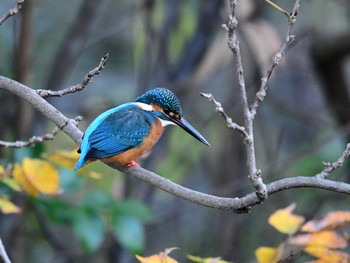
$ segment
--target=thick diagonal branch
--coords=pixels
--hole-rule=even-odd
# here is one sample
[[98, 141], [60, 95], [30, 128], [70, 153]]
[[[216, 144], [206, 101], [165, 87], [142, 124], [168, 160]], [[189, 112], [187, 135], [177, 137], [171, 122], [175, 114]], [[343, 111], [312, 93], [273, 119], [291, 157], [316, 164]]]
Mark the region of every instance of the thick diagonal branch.
[[[151, 184], [173, 195], [188, 201], [209, 207], [228, 210], [236, 212], [245, 212], [249, 211], [250, 207], [255, 205], [261, 203], [261, 199], [254, 192], [240, 198], [231, 198], [219, 197], [203, 193], [189, 189], [172, 182], [169, 180], [154, 173], [138, 167], [134, 167], [127, 168], [114, 167], [128, 175]], [[8, 78], [0, 76], [0, 89], [8, 91], [20, 97], [32, 105], [43, 114], [58, 126], [74, 141], [80, 146], [83, 133], [76, 127], [74, 122], [69, 119], [40, 96], [33, 90], [26, 86]], [[294, 177], [276, 181], [266, 185], [267, 194], [270, 195], [288, 189], [303, 187], [310, 187], [324, 189], [350, 195], [350, 184], [312, 177]]]

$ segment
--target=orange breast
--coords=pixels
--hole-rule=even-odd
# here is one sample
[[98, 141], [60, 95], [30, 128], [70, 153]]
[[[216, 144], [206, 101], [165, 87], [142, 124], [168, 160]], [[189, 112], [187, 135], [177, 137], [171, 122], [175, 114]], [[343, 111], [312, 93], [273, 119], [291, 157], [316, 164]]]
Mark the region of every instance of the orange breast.
[[139, 146], [129, 150], [123, 153], [108, 157], [102, 158], [103, 161], [116, 163], [120, 165], [125, 166], [131, 162], [133, 160], [139, 157], [147, 152], [154, 146], [161, 136], [163, 134], [165, 127], [162, 126], [160, 121], [157, 118], [157, 123], [155, 124], [152, 123], [151, 131], [149, 135], [145, 138], [144, 139], [142, 145]]

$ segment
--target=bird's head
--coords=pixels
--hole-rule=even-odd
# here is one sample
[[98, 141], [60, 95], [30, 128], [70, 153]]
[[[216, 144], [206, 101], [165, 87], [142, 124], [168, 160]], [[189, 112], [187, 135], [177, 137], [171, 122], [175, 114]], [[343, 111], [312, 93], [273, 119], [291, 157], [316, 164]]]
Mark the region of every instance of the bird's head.
[[182, 108], [179, 100], [175, 94], [169, 90], [164, 88], [157, 88], [149, 91], [137, 98], [135, 102], [143, 103], [152, 107], [143, 108], [145, 110], [152, 111], [155, 116], [159, 118], [164, 126], [171, 124], [174, 124], [180, 127], [197, 139], [209, 147], [210, 145], [199, 132], [190, 125], [182, 116]]

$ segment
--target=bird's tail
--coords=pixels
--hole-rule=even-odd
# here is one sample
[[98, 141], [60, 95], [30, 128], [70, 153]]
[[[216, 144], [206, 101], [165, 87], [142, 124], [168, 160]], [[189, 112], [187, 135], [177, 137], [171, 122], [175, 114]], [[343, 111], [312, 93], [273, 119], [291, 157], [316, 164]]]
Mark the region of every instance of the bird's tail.
[[73, 170], [76, 170], [82, 167], [86, 162], [87, 161], [85, 157], [81, 155], [76, 165]]

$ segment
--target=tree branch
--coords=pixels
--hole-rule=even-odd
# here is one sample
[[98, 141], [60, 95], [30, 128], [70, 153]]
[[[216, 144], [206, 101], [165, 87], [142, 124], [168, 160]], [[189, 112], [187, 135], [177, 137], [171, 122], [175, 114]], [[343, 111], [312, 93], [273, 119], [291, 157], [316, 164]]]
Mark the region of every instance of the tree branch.
[[346, 148], [338, 160], [332, 163], [327, 162], [323, 162], [324, 167], [325, 166], [324, 170], [315, 176], [316, 178], [320, 178], [324, 179], [329, 176], [330, 173], [336, 169], [342, 166], [345, 159], [349, 157], [350, 155], [350, 143], [348, 143]]
[[288, 13], [288, 22], [289, 24], [285, 41], [284, 43], [280, 49], [273, 57], [267, 71], [265, 76], [261, 80], [261, 85], [259, 90], [257, 93], [254, 101], [250, 108], [251, 108], [251, 112], [253, 116], [253, 118], [255, 117], [257, 112], [256, 111], [259, 105], [264, 99], [266, 95], [267, 88], [267, 83], [271, 76], [273, 71], [277, 65], [278, 65], [285, 54], [286, 50], [290, 43], [294, 40], [295, 36], [291, 33], [293, 26], [296, 20], [296, 18], [300, 4], [301, 0], [296, 0], [294, 8], [291, 14], [289, 15]]
[[23, 3], [24, 3], [24, 0], [18, 0], [14, 8], [10, 9], [4, 16], [0, 18], [0, 27], [8, 18], [17, 14], [21, 8]]
[[33, 146], [37, 143], [42, 142], [48, 140], [53, 140], [54, 136], [57, 134], [60, 129], [57, 127], [55, 127], [53, 131], [44, 135], [40, 136], [34, 136], [27, 141], [21, 141], [11, 142], [1, 141], [0, 139], [0, 146], [16, 148], [29, 147]]
[[109, 56], [109, 52], [103, 58], [102, 56], [101, 61], [99, 65], [88, 73], [89, 74], [85, 75], [84, 79], [81, 83], [59, 91], [46, 90], [42, 89], [38, 89], [37, 92], [43, 98], [51, 96], [54, 97], [62, 97], [62, 96], [70, 93], [74, 93], [80, 91], [82, 91], [92, 80], [94, 76], [99, 74], [105, 66], [107, 60]]
[[211, 94], [205, 93], [201, 93], [200, 95], [206, 98], [210, 101], [216, 106], [215, 109], [226, 121], [228, 127], [234, 130], [235, 130], [239, 131], [245, 140], [249, 140], [249, 136], [245, 130], [245, 128], [244, 127], [237, 124], [238, 123], [233, 122], [232, 118], [228, 117], [228, 116], [224, 110], [220, 102], [216, 101], [213, 95]]
[[[154, 173], [138, 167], [133, 166], [129, 168], [121, 167], [117, 167], [112, 164], [107, 164], [112, 167], [119, 170], [124, 173], [137, 179], [145, 181], [173, 195], [188, 201], [209, 207], [223, 209], [238, 212], [247, 212], [253, 206], [262, 202], [255, 192], [248, 194], [241, 198], [227, 198], [214, 196], [189, 189], [172, 182], [169, 180]], [[69, 119], [36, 93], [36, 91], [26, 86], [8, 78], [0, 76], [0, 89], [4, 89], [20, 97], [32, 105], [64, 131], [67, 135], [79, 145], [81, 144], [83, 134], [76, 126], [73, 120]], [[323, 189], [346, 194], [350, 194], [350, 184], [328, 180], [327, 179], [312, 177], [294, 177], [276, 181], [266, 185], [267, 194], [270, 195], [288, 189], [303, 187], [310, 187]]]
[[39, 111], [54, 123], [66, 133], [70, 137], [78, 144], [80, 145], [82, 138], [83, 134], [76, 126], [76, 121], [69, 119], [44, 99], [38, 95], [36, 91], [14, 80], [1, 76], [0, 77], [0, 88], [18, 96], [31, 105]]
[[232, 51], [234, 58], [236, 69], [236, 73], [238, 78], [238, 82], [243, 108], [245, 123], [245, 129], [248, 135], [248, 136], [244, 141], [246, 146], [247, 154], [247, 161], [249, 172], [249, 178], [252, 184], [256, 188], [256, 193], [260, 200], [265, 200], [268, 195], [266, 187], [261, 177], [261, 170], [257, 170], [256, 162], [254, 141], [253, 126], [253, 121], [254, 117], [251, 112], [249, 108], [246, 91], [242, 62], [240, 49], [238, 40], [235, 32], [238, 24], [237, 18], [236, 20], [235, 15], [235, 11], [238, 4], [238, 0], [231, 0], [230, 4], [231, 6], [231, 13], [227, 25], [222, 26], [227, 30], [228, 36], [228, 48]]

